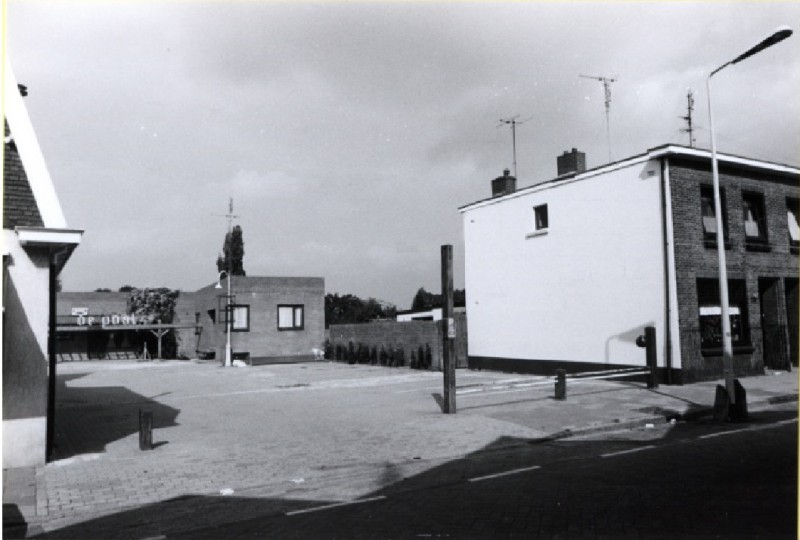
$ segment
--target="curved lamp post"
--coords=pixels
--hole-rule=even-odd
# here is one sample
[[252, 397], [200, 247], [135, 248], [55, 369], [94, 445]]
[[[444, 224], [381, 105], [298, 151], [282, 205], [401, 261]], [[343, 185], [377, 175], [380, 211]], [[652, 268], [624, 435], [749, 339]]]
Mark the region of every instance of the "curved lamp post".
[[716, 147], [713, 118], [710, 81], [712, 77], [727, 66], [735, 64], [787, 38], [793, 33], [789, 27], [783, 26], [777, 29], [768, 37], [736, 58], [718, 67], [709, 74], [707, 81], [708, 106], [712, 153], [712, 168], [716, 231], [716, 237], [719, 266], [719, 281], [721, 312], [721, 325], [723, 348], [723, 372], [727, 392], [731, 403], [735, 403], [735, 398], [733, 376], [733, 363], [732, 342], [729, 311], [729, 303], [726, 260], [724, 242], [723, 226]]
[[229, 273], [225, 270], [219, 272], [218, 281], [215, 287], [217, 289], [223, 288], [220, 282], [224, 273], [226, 275], [227, 287], [226, 315], [225, 319], [226, 323], [226, 342], [224, 366], [229, 368], [232, 364], [231, 337], [232, 312], [231, 301], [231, 281]]

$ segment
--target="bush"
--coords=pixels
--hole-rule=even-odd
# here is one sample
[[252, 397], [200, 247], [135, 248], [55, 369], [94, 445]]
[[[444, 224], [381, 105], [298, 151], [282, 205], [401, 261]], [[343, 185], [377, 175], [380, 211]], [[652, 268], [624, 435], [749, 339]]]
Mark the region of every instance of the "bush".
[[351, 340], [348, 344], [347, 353], [347, 360], [348, 364], [355, 364], [356, 360], [356, 357], [354, 345], [352, 341]]
[[405, 356], [404, 349], [400, 346], [397, 350], [395, 357], [395, 363], [396, 367], [403, 367], [405, 364]]
[[331, 340], [326, 340], [324, 347], [324, 355], [325, 359], [330, 360], [334, 359], [334, 353], [333, 346], [330, 341]]
[[388, 361], [388, 355], [384, 347], [382, 345], [381, 348], [379, 356], [379, 361], [381, 366], [386, 366]]
[[429, 344], [426, 344], [425, 352], [425, 356], [424, 369], [430, 369], [432, 365], [432, 354], [431, 349]]

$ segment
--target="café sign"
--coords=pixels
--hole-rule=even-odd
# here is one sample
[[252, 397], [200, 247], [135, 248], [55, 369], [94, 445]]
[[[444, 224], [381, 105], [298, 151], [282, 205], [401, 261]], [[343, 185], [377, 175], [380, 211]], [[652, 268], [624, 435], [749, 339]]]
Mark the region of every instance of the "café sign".
[[153, 315], [123, 315], [115, 314], [111, 315], [91, 316], [82, 313], [77, 316], [77, 322], [78, 326], [91, 326], [99, 324], [103, 328], [110, 326], [130, 326], [150, 324], [158, 322]]

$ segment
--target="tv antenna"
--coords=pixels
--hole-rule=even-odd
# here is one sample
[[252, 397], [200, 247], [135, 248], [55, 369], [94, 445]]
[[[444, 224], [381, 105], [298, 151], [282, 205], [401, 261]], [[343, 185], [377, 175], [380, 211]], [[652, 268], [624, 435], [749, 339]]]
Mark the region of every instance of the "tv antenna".
[[512, 117], [505, 119], [501, 118], [497, 126], [498, 128], [505, 124], [506, 125], [511, 125], [512, 137], [513, 165], [514, 175], [515, 179], [517, 176], [516, 147], [516, 127], [525, 123], [531, 119], [532, 117], [526, 119], [521, 121], [517, 121], [520, 115], [516, 115]]
[[602, 82], [604, 87], [605, 103], [606, 125], [607, 141], [609, 156], [609, 162], [612, 162], [612, 156], [610, 134], [610, 115], [611, 93], [611, 83], [616, 82], [617, 79], [600, 76], [595, 76], [581, 75], [579, 77], [593, 79]]
[[681, 132], [685, 132], [689, 134], [689, 141], [690, 147], [693, 147], [695, 141], [694, 134], [694, 130], [692, 120], [692, 114], [694, 107], [694, 98], [692, 89], [690, 87], [687, 94], [687, 115], [680, 117], [687, 122], [687, 127], [680, 129]]

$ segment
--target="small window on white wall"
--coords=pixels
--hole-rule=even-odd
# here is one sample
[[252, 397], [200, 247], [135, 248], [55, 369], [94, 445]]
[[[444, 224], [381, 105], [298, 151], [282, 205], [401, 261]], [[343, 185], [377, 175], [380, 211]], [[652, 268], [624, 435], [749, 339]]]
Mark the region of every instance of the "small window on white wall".
[[534, 207], [534, 231], [544, 231], [548, 229], [548, 206], [545, 204]]
[[301, 305], [278, 305], [278, 330], [303, 330], [304, 326], [304, 307]]

